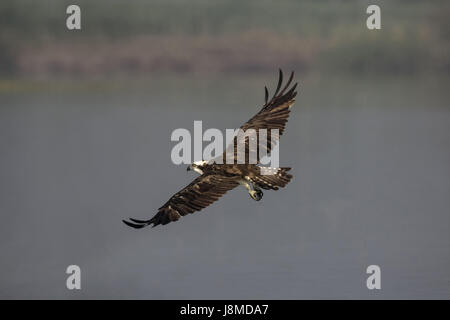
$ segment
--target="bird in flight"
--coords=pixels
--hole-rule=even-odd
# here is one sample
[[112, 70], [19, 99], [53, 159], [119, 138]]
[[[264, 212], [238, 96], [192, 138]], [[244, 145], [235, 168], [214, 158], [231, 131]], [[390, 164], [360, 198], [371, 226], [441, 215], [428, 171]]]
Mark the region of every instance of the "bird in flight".
[[[158, 225], [164, 225], [178, 220], [183, 216], [202, 210], [219, 199], [222, 195], [240, 185], [246, 188], [251, 198], [257, 201], [261, 200], [263, 196], [262, 190], [277, 190], [281, 187], [285, 187], [292, 179], [292, 175], [288, 173], [290, 167], [270, 168], [260, 166], [260, 156], [256, 160], [257, 164], [251, 164], [246, 162], [239, 164], [238, 160], [236, 137], [232, 146], [227, 148], [221, 158], [225, 157], [227, 152], [233, 157], [232, 164], [219, 164], [217, 158], [207, 161], [197, 161], [188, 166], [187, 171], [193, 170], [200, 175], [184, 188], [175, 194], [159, 209], [155, 216], [148, 220], [141, 220], [130, 218], [129, 221], [123, 220], [126, 225], [139, 229], [150, 225], [154, 227]], [[260, 111], [248, 121], [239, 128], [245, 131], [252, 128], [257, 132], [265, 129], [267, 133], [267, 139], [256, 142], [256, 148], [263, 149], [268, 154], [273, 149], [279, 136], [274, 139], [270, 137], [271, 129], [277, 129], [280, 135], [284, 132], [291, 108], [295, 101], [297, 82], [290, 87], [294, 75], [292, 71], [286, 84], [281, 88], [283, 80], [283, 74], [280, 69], [278, 85], [270, 101], [267, 87], [265, 87], [265, 103]], [[246, 138], [244, 148], [247, 161], [251, 152], [255, 152], [255, 144], [249, 142]], [[263, 173], [264, 168], [269, 170]]]

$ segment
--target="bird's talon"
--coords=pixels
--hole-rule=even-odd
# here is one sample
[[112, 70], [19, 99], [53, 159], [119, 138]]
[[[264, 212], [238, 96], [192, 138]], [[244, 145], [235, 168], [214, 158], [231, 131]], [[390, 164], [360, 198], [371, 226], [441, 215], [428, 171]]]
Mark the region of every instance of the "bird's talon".
[[250, 194], [251, 198], [255, 200], [255, 201], [259, 201], [261, 200], [263, 196], [263, 192], [260, 190], [254, 190], [256, 191], [251, 191]]

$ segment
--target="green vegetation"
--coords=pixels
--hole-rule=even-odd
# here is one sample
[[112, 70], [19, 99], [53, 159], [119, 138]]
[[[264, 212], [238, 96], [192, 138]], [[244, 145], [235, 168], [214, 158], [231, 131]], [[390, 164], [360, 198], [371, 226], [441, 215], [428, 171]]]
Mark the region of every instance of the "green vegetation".
[[[80, 0], [75, 2], [82, 8], [82, 31], [68, 31], [65, 27], [65, 8], [74, 1], [48, 0], [8, 0], [0, 2], [0, 69], [1, 73], [90, 73], [167, 71], [184, 72], [210, 70], [248, 72], [273, 70], [274, 66], [289, 66], [306, 71], [323, 69], [351, 73], [377, 72], [382, 73], [450, 72], [450, 26], [448, 16], [450, 5], [449, 1], [357, 1], [329, 0], [324, 1], [214, 0], [155, 0], [151, 1], [137, 0]], [[370, 31], [365, 27], [366, 7], [373, 3], [379, 4], [382, 9], [382, 30]]]

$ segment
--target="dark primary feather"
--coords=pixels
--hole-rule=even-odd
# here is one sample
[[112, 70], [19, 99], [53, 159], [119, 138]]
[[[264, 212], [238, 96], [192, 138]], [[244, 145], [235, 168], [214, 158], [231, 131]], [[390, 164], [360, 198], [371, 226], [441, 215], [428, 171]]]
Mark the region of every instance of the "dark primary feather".
[[139, 220], [130, 218], [130, 221], [122, 221], [127, 225], [134, 228], [142, 228], [152, 224], [153, 227], [160, 224], [164, 225], [177, 220], [182, 216], [199, 211], [217, 200], [228, 191], [239, 185], [238, 177], [229, 177], [216, 174], [209, 174], [205, 173], [197, 178], [187, 186], [170, 198], [162, 207], [158, 209], [158, 213], [154, 217], [149, 220]]
[[[245, 146], [246, 164], [249, 160], [249, 153], [254, 151], [258, 164], [260, 159], [258, 150], [263, 149], [268, 155], [283, 133], [290, 113], [290, 108], [295, 101], [297, 82], [290, 87], [295, 72], [291, 72], [290, 77], [282, 89], [281, 88], [283, 81], [283, 74], [280, 69], [278, 83], [274, 94], [270, 100], [268, 100], [269, 93], [265, 86], [265, 103], [261, 110], [247, 122], [239, 128], [245, 132], [249, 129], [255, 129], [257, 138], [261, 129], [267, 129], [267, 141], [256, 141], [256, 151], [252, 146], [247, 137], [245, 141]], [[234, 138], [234, 143], [226, 148], [220, 159], [225, 163], [227, 154], [230, 153], [236, 164], [238, 159], [237, 150], [237, 137]], [[279, 137], [271, 136], [271, 129], [278, 129]]]
[[269, 95], [267, 87], [265, 87], [265, 103], [266, 105], [268, 101], [268, 97]]

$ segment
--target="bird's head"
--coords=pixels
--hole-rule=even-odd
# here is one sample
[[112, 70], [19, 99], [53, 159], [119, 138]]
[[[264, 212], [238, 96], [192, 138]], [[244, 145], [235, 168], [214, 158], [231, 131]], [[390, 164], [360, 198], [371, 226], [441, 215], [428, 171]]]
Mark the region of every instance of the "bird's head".
[[187, 171], [193, 170], [200, 174], [203, 174], [203, 169], [204, 167], [207, 163], [207, 161], [196, 161], [187, 167]]

